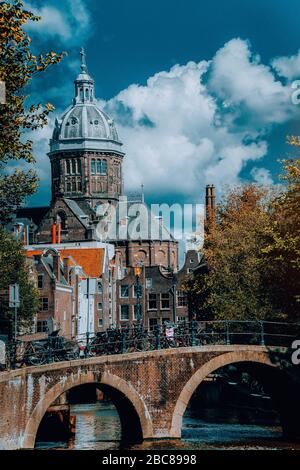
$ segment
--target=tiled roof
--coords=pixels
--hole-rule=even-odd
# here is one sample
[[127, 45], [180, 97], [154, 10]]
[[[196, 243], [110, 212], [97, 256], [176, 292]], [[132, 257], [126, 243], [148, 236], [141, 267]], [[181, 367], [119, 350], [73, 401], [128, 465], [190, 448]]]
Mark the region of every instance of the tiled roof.
[[71, 256], [76, 262], [84, 271], [87, 275], [94, 278], [98, 278], [102, 275], [104, 268], [105, 251], [104, 248], [72, 248], [68, 249], [64, 249], [60, 251], [61, 256]]
[[[102, 274], [104, 270], [105, 252], [105, 248], [87, 248], [79, 247], [77, 248], [73, 247], [67, 248], [65, 247], [61, 249], [58, 248], [61, 258], [71, 256], [76, 263], [81, 266], [86, 275], [93, 278], [99, 278]], [[41, 255], [44, 251], [44, 249], [40, 249], [36, 248], [38, 249], [28, 250], [25, 254], [29, 257], [36, 255]]]

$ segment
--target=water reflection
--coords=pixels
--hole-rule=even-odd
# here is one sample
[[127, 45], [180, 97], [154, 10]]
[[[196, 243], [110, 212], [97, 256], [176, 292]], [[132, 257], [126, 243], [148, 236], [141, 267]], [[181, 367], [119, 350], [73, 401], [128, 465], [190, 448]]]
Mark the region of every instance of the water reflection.
[[[130, 447], [135, 450], [171, 450], [182, 449], [189, 450], [220, 449], [300, 449], [300, 444], [283, 441], [281, 437], [281, 429], [276, 427], [241, 424], [223, 424], [209, 423], [196, 417], [189, 410], [185, 415], [183, 420], [182, 439], [177, 441], [160, 441], [146, 442]], [[53, 448], [60, 449], [95, 450], [107, 450], [120, 449], [121, 429], [118, 414], [114, 406], [109, 403], [97, 403], [93, 404], [71, 405], [71, 414], [76, 416], [76, 436], [67, 443], [39, 443], [36, 447], [46, 449]]]
[[121, 428], [118, 414], [115, 408], [112, 404], [97, 403], [95, 404], [71, 405], [71, 414], [76, 416], [76, 434], [69, 444], [69, 448], [86, 450], [91, 449], [103, 450], [110, 449], [118, 449], [121, 436]]

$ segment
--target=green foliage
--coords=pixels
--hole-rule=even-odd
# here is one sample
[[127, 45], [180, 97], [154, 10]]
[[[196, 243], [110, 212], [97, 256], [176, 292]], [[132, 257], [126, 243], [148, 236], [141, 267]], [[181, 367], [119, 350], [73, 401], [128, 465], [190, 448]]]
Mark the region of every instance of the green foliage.
[[19, 329], [28, 327], [31, 323], [34, 315], [38, 309], [39, 295], [29, 274], [29, 269], [24, 251], [20, 242], [16, 240], [13, 236], [0, 227], [0, 291], [1, 295], [0, 312], [0, 331], [8, 332], [9, 322], [13, 318], [14, 312], [8, 305], [8, 288], [10, 284], [18, 283], [20, 286], [20, 297], [21, 303], [19, 311]]
[[34, 171], [30, 170], [26, 172], [17, 170], [12, 175], [4, 175], [0, 177], [0, 220], [4, 225], [9, 222], [11, 218], [11, 214], [15, 212], [22, 203], [25, 195], [31, 195], [36, 189], [38, 180]]
[[264, 251], [269, 266], [270, 278], [272, 279], [273, 291], [273, 301], [274, 305], [282, 310], [292, 319], [300, 319], [300, 159], [288, 160], [283, 162], [284, 172], [282, 179], [288, 183], [287, 190], [282, 193], [272, 201], [271, 211], [270, 215], [272, 226], [272, 236], [268, 245]]
[[188, 279], [184, 286], [190, 300], [191, 312], [204, 319], [250, 320], [281, 320], [298, 321], [300, 317], [299, 311], [300, 289], [300, 159], [284, 161], [284, 173], [282, 177], [289, 185], [277, 195], [264, 188], [248, 185], [232, 189], [226, 193], [217, 208], [216, 220], [211, 223], [207, 231], [203, 253], [208, 270]]
[[[6, 83], [6, 103], [0, 107], [0, 223], [4, 226], [11, 218], [13, 213], [23, 202], [26, 197], [34, 193], [37, 187], [38, 180], [34, 170], [18, 170], [11, 172], [11, 161], [17, 161], [21, 164], [33, 164], [35, 161], [33, 153], [33, 142], [28, 137], [28, 133], [42, 127], [46, 124], [49, 113], [54, 109], [49, 103], [44, 106], [40, 103], [26, 106], [26, 89], [35, 75], [44, 71], [50, 66], [59, 63], [63, 55], [50, 52], [44, 55], [34, 56], [30, 50], [30, 39], [23, 28], [28, 21], [39, 21], [38, 17], [25, 9], [22, 1], [15, 0], [0, 2], [0, 80]], [[29, 325], [38, 308], [38, 297], [33, 284], [21, 245], [9, 234], [5, 233], [0, 224], [0, 290], [1, 294], [0, 315], [0, 328], [4, 328], [5, 321], [11, 319], [12, 311], [8, 306], [8, 284], [20, 283], [21, 306], [19, 314], [20, 326]]]
[[54, 107], [49, 103], [44, 106], [40, 103], [31, 105], [29, 109], [26, 109], [26, 87], [35, 75], [46, 70], [49, 66], [59, 63], [64, 55], [51, 52], [44, 55], [34, 56], [30, 50], [30, 39], [22, 27], [29, 21], [36, 21], [40, 19], [25, 9], [22, 1], [16, 0], [12, 2], [0, 2], [0, 80], [6, 83], [6, 104], [0, 106], [0, 170], [2, 174], [0, 180], [1, 215], [0, 220], [2, 224], [6, 223], [12, 211], [21, 204], [25, 197], [33, 194], [37, 186], [37, 179], [33, 172], [19, 171], [15, 173], [3, 176], [7, 166], [12, 160], [20, 160], [27, 163], [35, 163], [32, 147], [33, 143], [26, 134], [47, 124], [47, 117]]

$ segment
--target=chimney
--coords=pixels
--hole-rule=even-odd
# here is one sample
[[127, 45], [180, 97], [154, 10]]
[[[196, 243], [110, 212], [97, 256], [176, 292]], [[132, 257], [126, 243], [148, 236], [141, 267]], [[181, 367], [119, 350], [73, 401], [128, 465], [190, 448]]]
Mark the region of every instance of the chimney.
[[63, 267], [64, 273], [64, 277], [69, 285], [70, 264], [70, 259], [71, 258], [67, 257], [63, 259], [63, 261], [64, 269]]
[[60, 254], [58, 253], [54, 254], [53, 255], [53, 273], [55, 276], [58, 283], [60, 282]]
[[216, 206], [216, 202], [215, 189], [214, 185], [207, 185], [206, 188], [206, 222], [209, 222], [215, 219]]
[[56, 223], [52, 224], [51, 232], [52, 236], [52, 244], [56, 244], [56, 224], [54, 224]]
[[22, 243], [23, 245], [27, 245], [27, 233], [25, 225], [23, 228], [22, 237]]

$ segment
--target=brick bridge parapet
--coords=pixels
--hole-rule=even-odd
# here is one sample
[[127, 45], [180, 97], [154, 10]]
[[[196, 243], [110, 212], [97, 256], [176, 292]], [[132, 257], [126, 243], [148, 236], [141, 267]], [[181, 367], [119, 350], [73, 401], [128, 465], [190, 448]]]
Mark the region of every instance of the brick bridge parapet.
[[[0, 395], [1, 411], [0, 434], [0, 449], [33, 448], [38, 427], [49, 406], [63, 393], [76, 386], [91, 383], [96, 383], [116, 391], [127, 399], [139, 418], [143, 439], [180, 438], [181, 432], [182, 417], [193, 393], [205, 377], [219, 368], [232, 363], [243, 362], [252, 362], [274, 367], [270, 360], [266, 348], [262, 346], [202, 346], [97, 357], [32, 367], [27, 367], [9, 372], [0, 373]], [[122, 409], [117, 408], [122, 415]]]

